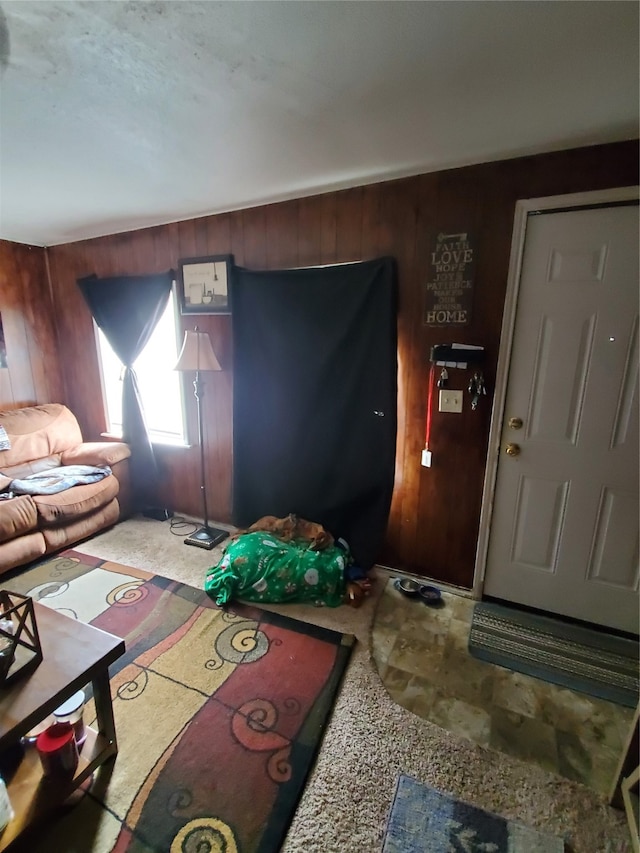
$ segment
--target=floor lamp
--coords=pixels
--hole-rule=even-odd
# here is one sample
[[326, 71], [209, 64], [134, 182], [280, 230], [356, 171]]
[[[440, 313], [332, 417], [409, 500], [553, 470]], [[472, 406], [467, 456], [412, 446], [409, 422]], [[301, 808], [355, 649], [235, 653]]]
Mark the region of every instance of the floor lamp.
[[203, 502], [203, 526], [184, 539], [185, 544], [191, 545], [209, 550], [229, 535], [227, 531], [215, 528], [209, 526], [206, 492], [202, 410], [202, 401], [204, 394], [204, 383], [200, 376], [201, 371], [220, 371], [221, 368], [213, 350], [209, 336], [206, 332], [201, 332], [196, 325], [193, 331], [187, 329], [179, 357], [174, 369], [182, 372], [195, 371], [195, 378], [193, 384], [195, 397], [197, 402], [198, 438], [200, 449], [201, 479], [201, 487]]

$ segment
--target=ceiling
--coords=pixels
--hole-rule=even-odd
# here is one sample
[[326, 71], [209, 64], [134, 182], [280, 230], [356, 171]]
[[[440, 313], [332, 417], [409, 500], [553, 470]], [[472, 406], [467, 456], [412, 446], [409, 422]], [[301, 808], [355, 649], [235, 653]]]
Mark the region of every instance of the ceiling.
[[638, 137], [639, 4], [620, 0], [561, 2], [436, 2], [369, 2], [362, 0], [291, 2], [136, 2], [0, 0], [0, 238], [37, 245], [51, 245], [397, 177], [516, 156]]

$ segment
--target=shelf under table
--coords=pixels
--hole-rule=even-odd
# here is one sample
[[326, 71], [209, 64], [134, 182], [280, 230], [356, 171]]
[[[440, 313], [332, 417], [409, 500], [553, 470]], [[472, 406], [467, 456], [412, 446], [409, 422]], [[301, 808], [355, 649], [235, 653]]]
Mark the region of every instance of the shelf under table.
[[41, 762], [35, 746], [26, 746], [24, 757], [7, 786], [15, 816], [0, 835], [0, 852], [6, 850], [28, 826], [50, 814], [104, 762], [118, 753], [110, 691], [108, 666], [125, 652], [124, 640], [59, 613], [43, 605], [34, 602], [37, 625], [43, 653], [43, 660], [32, 674], [0, 691], [0, 752], [16, 745], [25, 734], [80, 688], [92, 682], [97, 723], [96, 730], [87, 726], [87, 734], [74, 775], [64, 779], [44, 777]]

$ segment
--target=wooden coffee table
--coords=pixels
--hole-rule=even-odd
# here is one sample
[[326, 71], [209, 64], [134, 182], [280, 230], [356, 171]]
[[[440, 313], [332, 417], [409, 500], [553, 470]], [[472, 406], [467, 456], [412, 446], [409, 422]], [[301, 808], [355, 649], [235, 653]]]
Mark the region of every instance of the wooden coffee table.
[[8, 688], [0, 688], [0, 752], [18, 743], [21, 738], [75, 692], [92, 682], [97, 721], [96, 729], [88, 727], [77, 770], [71, 779], [50, 781], [43, 776], [39, 757], [34, 746], [26, 746], [24, 757], [8, 785], [9, 796], [16, 816], [0, 835], [0, 851], [5, 850], [30, 825], [54, 811], [98, 766], [118, 753], [110, 691], [108, 667], [125, 652], [125, 642], [119, 638], [66, 616], [34, 602], [36, 620], [43, 653], [43, 661], [31, 674], [19, 679]]

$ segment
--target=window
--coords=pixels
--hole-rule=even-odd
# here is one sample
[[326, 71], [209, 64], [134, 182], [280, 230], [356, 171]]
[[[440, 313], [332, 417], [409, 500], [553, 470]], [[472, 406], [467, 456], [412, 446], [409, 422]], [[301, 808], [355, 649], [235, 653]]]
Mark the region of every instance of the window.
[[[186, 434], [182, 388], [179, 372], [172, 370], [177, 361], [179, 346], [179, 327], [177, 322], [175, 293], [172, 291], [166, 308], [147, 345], [134, 364], [148, 428], [152, 442], [174, 444], [186, 444]], [[101, 330], [96, 326], [99, 356], [101, 367], [104, 398], [109, 434], [122, 436], [122, 365]]]

